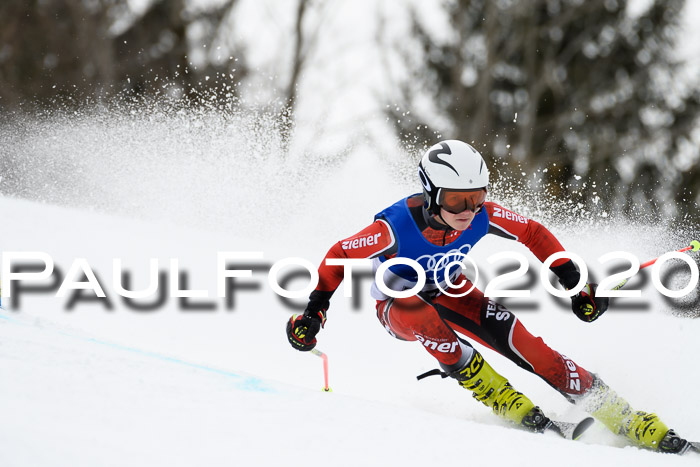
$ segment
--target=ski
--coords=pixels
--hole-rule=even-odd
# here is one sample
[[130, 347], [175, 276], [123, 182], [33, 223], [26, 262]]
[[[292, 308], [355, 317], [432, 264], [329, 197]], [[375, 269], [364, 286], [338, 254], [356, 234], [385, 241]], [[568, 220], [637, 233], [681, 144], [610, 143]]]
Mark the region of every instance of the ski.
[[700, 442], [687, 441], [690, 447], [690, 451], [692, 452], [693, 451], [700, 454]]
[[557, 433], [566, 439], [573, 440], [578, 440], [585, 431], [593, 425], [594, 421], [593, 417], [588, 417], [576, 423], [566, 422], [554, 420], [550, 420], [551, 424], [546, 428]]

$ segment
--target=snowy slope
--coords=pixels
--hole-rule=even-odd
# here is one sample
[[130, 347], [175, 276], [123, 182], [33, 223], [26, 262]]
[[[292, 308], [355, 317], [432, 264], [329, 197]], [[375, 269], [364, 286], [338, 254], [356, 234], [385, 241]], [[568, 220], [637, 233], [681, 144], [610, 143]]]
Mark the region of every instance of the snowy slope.
[[561, 465], [563, 458], [571, 465], [618, 465], [628, 461], [640, 465], [657, 465], [662, 460], [674, 465], [692, 465], [692, 459], [668, 459], [636, 450], [571, 443], [549, 435], [537, 436], [498, 426], [490, 426], [463, 419], [337, 393], [327, 394], [189, 362], [106, 342], [47, 325], [40, 325], [2, 316], [2, 350], [3, 395], [0, 405], [4, 420], [0, 431], [3, 447], [0, 459], [3, 466], [50, 465], [213, 465], [423, 465], [430, 462], [455, 462], [455, 456], [462, 456], [471, 462], [498, 465]]
[[[184, 311], [174, 297], [154, 311], [136, 311], [125, 306], [111, 287], [111, 259], [122, 258], [137, 287], [146, 285], [148, 258], [179, 259], [181, 269], [189, 274], [189, 288], [216, 291], [216, 251], [262, 251], [269, 262], [296, 255], [317, 262], [332, 242], [362, 226], [376, 209], [402, 193], [399, 184], [376, 195], [355, 192], [353, 183], [338, 183], [332, 195], [317, 202], [327, 207], [356, 195], [358, 204], [347, 204], [337, 224], [308, 232], [308, 213], [301, 213], [299, 222], [288, 222], [286, 231], [251, 235], [245, 230], [200, 230], [168, 220], [147, 221], [0, 197], [0, 217], [3, 221], [2, 251], [43, 251], [51, 254], [64, 275], [75, 258], [86, 258], [113, 303], [111, 311], [97, 303], [79, 303], [71, 312], [54, 293], [21, 295], [20, 309], [0, 312], [0, 466], [53, 465], [317, 465], [384, 464], [423, 465], [431, 461], [533, 465], [660, 465], [697, 465], [697, 459], [662, 456], [628, 447], [597, 424], [579, 444], [521, 432], [505, 425], [451, 381], [433, 378], [417, 383], [414, 376], [436, 366], [418, 344], [395, 341], [379, 326], [366, 293], [358, 311], [339, 293], [334, 297], [327, 327], [319, 337], [319, 347], [330, 356], [332, 394], [322, 393], [321, 360], [292, 350], [285, 341], [284, 324], [291, 313], [270, 290], [263, 273], [253, 274], [259, 290], [241, 290], [232, 312], [218, 299], [194, 299], [213, 303], [213, 311]], [[700, 321], [671, 316], [672, 310], [647, 283], [643, 291], [651, 305], [646, 312], [611, 312], [593, 325], [582, 324], [537, 286], [527, 303], [542, 302], [540, 310], [525, 309], [518, 313], [530, 330], [567, 355], [597, 373], [638, 408], [656, 411], [673, 427], [690, 438], [700, 438], [698, 405], [690, 403], [700, 382], [693, 358], [700, 350]], [[555, 418], [576, 419], [583, 415], [538, 379], [488, 350], [483, 352], [492, 364]], [[635, 228], [618, 224], [597, 243], [557, 225], [550, 225], [563, 242], [593, 264], [600, 254], [627, 246], [623, 237]], [[482, 264], [492, 248], [519, 248], [501, 239], [486, 239], [472, 254]], [[642, 259], [676, 246], [650, 243], [634, 248]], [[337, 178], [344, 181], [362, 163], [351, 157]], [[272, 210], [261, 213], [276, 225]], [[648, 228], [648, 238], [661, 235]]]

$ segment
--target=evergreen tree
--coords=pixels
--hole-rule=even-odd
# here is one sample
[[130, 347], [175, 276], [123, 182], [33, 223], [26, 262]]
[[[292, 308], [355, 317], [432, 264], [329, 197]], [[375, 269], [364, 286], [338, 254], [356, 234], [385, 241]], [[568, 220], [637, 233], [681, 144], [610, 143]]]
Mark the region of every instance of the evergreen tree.
[[163, 93], [166, 83], [186, 97], [193, 89], [221, 91], [222, 101], [236, 95], [237, 88], [231, 85], [232, 79], [216, 79], [220, 76], [235, 74], [236, 82], [247, 74], [246, 64], [235, 43], [230, 40], [229, 19], [236, 4], [236, 0], [228, 0], [204, 7], [194, 7], [184, 0], [151, 0], [141, 12], [133, 11], [126, 0], [6, 0], [0, 3], [0, 110], [54, 102], [59, 96], [68, 96], [75, 103], [84, 98], [97, 99], [126, 91], [136, 95]]
[[[678, 23], [685, 0], [656, 0], [641, 15], [629, 16], [625, 0], [541, 0], [519, 1], [458, 0], [442, 2], [445, 15], [444, 29], [426, 25], [415, 10], [411, 19], [413, 35], [400, 46], [407, 65], [406, 79], [396, 84], [401, 96], [386, 109], [405, 145], [423, 145], [435, 142], [436, 135], [476, 142], [500, 173], [541, 171], [543, 186], [557, 196], [571, 196], [598, 201], [597, 209], [633, 211], [639, 208], [657, 210], [667, 217], [695, 212], [690, 192], [700, 193], [700, 174], [690, 169], [698, 165], [697, 142], [692, 143], [692, 131], [698, 128], [699, 95], [692, 85], [679, 81], [679, 66], [674, 52], [678, 39]], [[411, 58], [420, 49], [420, 59]]]

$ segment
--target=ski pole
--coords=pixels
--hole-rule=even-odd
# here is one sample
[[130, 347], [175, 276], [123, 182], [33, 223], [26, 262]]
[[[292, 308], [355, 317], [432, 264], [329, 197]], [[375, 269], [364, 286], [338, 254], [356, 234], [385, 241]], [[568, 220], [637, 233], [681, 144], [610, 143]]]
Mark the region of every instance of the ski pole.
[[328, 358], [326, 354], [322, 352], [315, 348], [311, 350], [312, 354], [322, 358], [323, 362], [324, 378], [325, 386], [321, 389], [325, 392], [333, 392], [329, 386], [328, 381]]
[[[675, 251], [679, 252], [692, 251], [697, 252], [695, 251], [700, 251], [700, 242], [697, 240], [692, 240], [689, 246], [688, 246]], [[658, 257], [644, 263], [640, 265], [640, 270], [652, 265], [660, 258]], [[622, 288], [626, 284], [630, 278], [625, 278], [616, 286], [612, 290], [618, 290]]]

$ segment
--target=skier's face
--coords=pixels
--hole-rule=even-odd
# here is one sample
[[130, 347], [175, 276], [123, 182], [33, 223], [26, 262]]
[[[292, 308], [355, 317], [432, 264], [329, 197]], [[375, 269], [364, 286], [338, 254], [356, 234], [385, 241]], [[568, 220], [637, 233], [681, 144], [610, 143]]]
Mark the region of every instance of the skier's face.
[[448, 225], [455, 230], [462, 231], [468, 228], [476, 214], [470, 209], [466, 209], [459, 213], [452, 213], [448, 211], [441, 207], [441, 216]]

